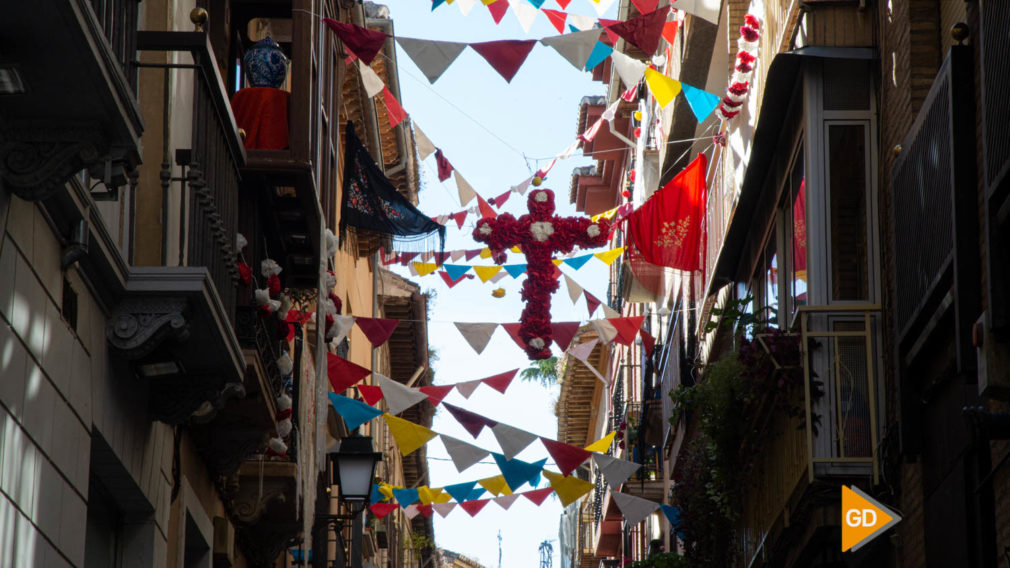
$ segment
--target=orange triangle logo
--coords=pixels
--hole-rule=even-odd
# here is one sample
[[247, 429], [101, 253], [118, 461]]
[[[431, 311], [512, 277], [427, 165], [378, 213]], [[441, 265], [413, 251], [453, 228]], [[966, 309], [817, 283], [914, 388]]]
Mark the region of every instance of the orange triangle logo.
[[857, 550], [873, 539], [899, 522], [901, 518], [893, 511], [874, 500], [858, 488], [842, 486], [842, 552], [850, 550]]

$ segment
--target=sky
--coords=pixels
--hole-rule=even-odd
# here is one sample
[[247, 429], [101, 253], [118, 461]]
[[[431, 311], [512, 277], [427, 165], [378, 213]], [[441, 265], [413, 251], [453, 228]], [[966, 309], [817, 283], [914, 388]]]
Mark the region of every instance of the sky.
[[[509, 84], [475, 52], [467, 48], [434, 85], [430, 84], [404, 51], [397, 48], [402, 107], [483, 198], [495, 197], [525, 179], [568, 146], [577, 136], [578, 105], [583, 96], [605, 94], [605, 85], [591, 81], [590, 73], [577, 70], [552, 49], [538, 43]], [[482, 354], [477, 356], [450, 322], [517, 322], [523, 307], [519, 294], [522, 281], [507, 277], [495, 284], [466, 279], [450, 290], [436, 274], [421, 278], [400, 272], [436, 295], [429, 308], [429, 343], [440, 359], [434, 364], [436, 384], [447, 384], [484, 377], [531, 365], [524, 352], [499, 328]], [[518, 499], [507, 512], [491, 502], [473, 519], [458, 507], [444, 519], [434, 515], [436, 545], [476, 559], [489, 568], [499, 567], [499, 531], [501, 535], [501, 568], [534, 568], [539, 566], [539, 544], [552, 540], [555, 567], [560, 566], [557, 537], [561, 505], [554, 495], [538, 508], [526, 499]], [[541, 12], [527, 36], [510, 10], [497, 27], [480, 0], [465, 18], [455, 3], [431, 11], [429, 0], [386, 0], [397, 37], [469, 42], [509, 39], [537, 39], [558, 34]], [[550, 439], [558, 438], [554, 408], [560, 390], [517, 380], [504, 395], [482, 386], [467, 400], [454, 390], [445, 401]], [[431, 217], [462, 210], [452, 178], [440, 184], [432, 156], [422, 163], [419, 208]], [[430, 486], [435, 487], [497, 475], [499, 471], [490, 458], [458, 474], [439, 440], [428, 443]], [[571, 159], [559, 161], [541, 187], [555, 190], [558, 215], [577, 215], [568, 199], [572, 168], [594, 163], [577, 152]], [[594, 258], [578, 271], [562, 265], [562, 270], [599, 299], [607, 298], [607, 266]], [[493, 451], [501, 451], [491, 432], [485, 430], [475, 443], [445, 410], [438, 408], [432, 429]], [[589, 319], [584, 297], [573, 305], [563, 283], [552, 300], [553, 322]], [[461, 231], [449, 220], [446, 250], [479, 248], [471, 236], [476, 216], [470, 215]], [[518, 216], [526, 211], [526, 198], [514, 194], [502, 209]], [[550, 456], [536, 441], [517, 458], [533, 461]], [[573, 0], [566, 11], [597, 17], [588, 0]], [[505, 298], [497, 299], [490, 294], [497, 286], [506, 289]], [[523, 256], [509, 252], [509, 263], [525, 263]], [[547, 0], [542, 8], [560, 9], [555, 0]], [[616, 7], [603, 17], [614, 18]], [[490, 264], [490, 260], [468, 262]]]

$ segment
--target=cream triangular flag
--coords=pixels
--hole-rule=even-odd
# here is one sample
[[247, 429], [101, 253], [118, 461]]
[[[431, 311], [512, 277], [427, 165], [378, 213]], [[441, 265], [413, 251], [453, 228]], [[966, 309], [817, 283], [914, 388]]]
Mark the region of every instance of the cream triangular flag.
[[722, 0], [677, 0], [675, 4], [676, 9], [683, 11], [706, 20], [718, 26], [721, 12]]
[[592, 3], [595, 10], [597, 12], [598, 16], [603, 17], [607, 11], [613, 4], [615, 0], [599, 0], [598, 2], [595, 0]]
[[332, 338], [331, 341], [338, 344], [344, 340], [354, 324], [355, 319], [354, 316], [344, 315], [334, 315], [334, 323], [331, 329]]
[[458, 472], [461, 472], [475, 464], [489, 455], [489, 452], [466, 442], [444, 435], [439, 435]]
[[461, 206], [464, 206], [477, 196], [473, 188], [455, 168], [453, 171], [454, 179], [456, 183]]
[[616, 310], [611, 307], [608, 304], [604, 303], [602, 305], [605, 317], [608, 318], [618, 318], [622, 315]]
[[533, 442], [538, 439], [537, 435], [525, 431], [502, 423], [498, 423], [491, 429], [494, 435], [502, 449], [506, 458], [510, 460], [520, 453]]
[[508, 510], [510, 507], [520, 495], [518, 494], [513, 494], [509, 495], [505, 495], [494, 498], [494, 502], [503, 508], [503, 509]]
[[451, 258], [453, 262], [455, 262], [461, 259], [465, 254], [465, 250], [453, 250], [450, 254], [450, 258]]
[[370, 98], [384, 91], [385, 85], [382, 80], [369, 65], [365, 64], [362, 60], [358, 59], [358, 66], [363, 85], [367, 95]]
[[[547, 37], [540, 40], [541, 43], [554, 49], [571, 64], [582, 71], [600, 36], [600, 30], [590, 29], [589, 30], [567, 34]], [[569, 15], [569, 22], [574, 21], [575, 15]]]
[[436, 148], [430, 140], [415, 122], [412, 122], [414, 133], [415, 142], [420, 159], [423, 160], [436, 151]]
[[469, 398], [477, 387], [483, 383], [481, 379], [467, 381], [455, 384], [456, 389], [464, 398], [469, 399]]
[[[470, 346], [479, 354], [485, 349], [492, 335], [498, 326], [498, 323], [475, 323], [455, 322], [456, 327]], [[475, 269], [481, 267], [474, 267]]]
[[533, 180], [532, 176], [512, 187], [510, 190], [521, 195], [524, 195]]
[[373, 373], [373, 377], [376, 377], [377, 384], [381, 389], [385, 400], [388, 406], [388, 413], [395, 415], [428, 398], [426, 394], [417, 389], [412, 388], [393, 380], [378, 373]]
[[615, 502], [620, 509], [626, 521], [626, 526], [634, 526], [641, 522], [653, 512], [659, 508], [659, 503], [646, 499], [617, 491], [610, 492]]
[[416, 504], [411, 504], [403, 508], [405, 516], [410, 520], [417, 516], [420, 513]]
[[490, 278], [490, 282], [495, 283], [496, 283], [507, 276], [507, 272], [499, 272], [492, 277]]
[[619, 99], [611, 104], [601, 115], [601, 119], [607, 121], [613, 121], [616, 116], [616, 113], [621, 101]]
[[600, 340], [595, 338], [590, 341], [578, 345], [569, 349], [568, 353], [588, 367], [594, 374], [598, 378], [605, 383], [607, 383], [606, 379], [587, 359], [599, 341]]
[[595, 464], [605, 476], [606, 482], [612, 489], [616, 490], [634, 474], [642, 465], [618, 458], [602, 453], [594, 453], [592, 458]]
[[558, 155], [558, 159], [567, 159], [571, 157], [577, 150], [582, 141], [579, 140], [575, 140], [563, 151]]
[[508, 3], [524, 31], [528, 35], [535, 20], [539, 10], [526, 0], [508, 0]]
[[397, 36], [395, 39], [431, 83], [435, 82], [455, 60], [466, 47], [467, 43], [461, 43], [421, 39], [406, 38]]
[[436, 503], [432, 505], [433, 509], [442, 517], [444, 518], [456, 507], [457, 503], [455, 502], [447, 502], [445, 503]]
[[584, 291], [582, 287], [568, 276], [569, 275], [563, 274], [567, 289], [573, 304], [577, 303], [578, 299], [582, 296]]
[[477, 0], [456, 0], [458, 6], [463, 16], [467, 16], [475, 4], [476, 4]]
[[645, 74], [646, 64], [630, 57], [619, 51], [615, 50], [611, 55], [611, 60], [614, 68], [627, 88], [631, 88], [638, 84]]
[[589, 31], [594, 29], [597, 19], [587, 16], [579, 14], [569, 14], [566, 23], [567, 23], [578, 30], [583, 31]]
[[601, 319], [599, 320], [590, 320], [590, 324], [593, 326], [602, 342], [607, 343], [611, 342], [617, 335], [617, 330], [610, 322], [605, 319]]

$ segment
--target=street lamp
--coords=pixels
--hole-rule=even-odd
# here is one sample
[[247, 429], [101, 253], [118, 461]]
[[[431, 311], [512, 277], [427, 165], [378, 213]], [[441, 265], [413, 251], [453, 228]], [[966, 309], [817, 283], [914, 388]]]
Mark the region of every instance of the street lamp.
[[[344, 437], [334, 449], [327, 451], [327, 461], [328, 465], [325, 479], [327, 491], [334, 485], [338, 485], [338, 495], [341, 502], [349, 504], [350, 512], [341, 514], [329, 514], [327, 502], [325, 510], [317, 509], [316, 521], [314, 525], [314, 534], [319, 535], [318, 531], [323, 531], [324, 536], [328, 530], [334, 530], [341, 541], [343, 529], [348, 522], [351, 526], [351, 568], [362, 568], [362, 524], [357, 518], [367, 505], [377, 464], [382, 458], [382, 454], [373, 450], [372, 438], [356, 435]], [[319, 560], [313, 565], [320, 566], [326, 555], [323, 547], [314, 556]], [[338, 565], [343, 566], [342, 544], [338, 549]], [[326, 537], [314, 542], [314, 549], [323, 546]]]

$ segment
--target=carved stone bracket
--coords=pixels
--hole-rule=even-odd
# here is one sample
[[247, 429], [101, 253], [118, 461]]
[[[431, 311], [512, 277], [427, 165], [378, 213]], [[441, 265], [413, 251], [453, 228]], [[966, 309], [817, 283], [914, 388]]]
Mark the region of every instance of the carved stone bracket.
[[18, 125], [0, 133], [0, 177], [6, 189], [26, 201], [37, 201], [47, 198], [61, 188], [74, 175], [84, 169], [102, 161], [109, 152], [109, 146], [97, 125]]
[[262, 522], [251, 526], [238, 527], [236, 536], [238, 546], [245, 557], [250, 568], [273, 568], [279, 555], [287, 548], [297, 543], [300, 527], [293, 523], [284, 523], [278, 524]]
[[295, 492], [297, 465], [291, 462], [261, 461], [245, 461], [236, 475], [229, 477], [226, 503], [230, 514], [236, 526], [237, 543], [251, 567], [273, 567], [276, 559], [284, 549], [298, 538], [301, 529]]
[[106, 332], [108, 342], [128, 360], [136, 360], [149, 354], [168, 338], [183, 341], [189, 337], [188, 314], [188, 302], [183, 298], [161, 298], [133, 298], [125, 300], [116, 307], [108, 321]]

